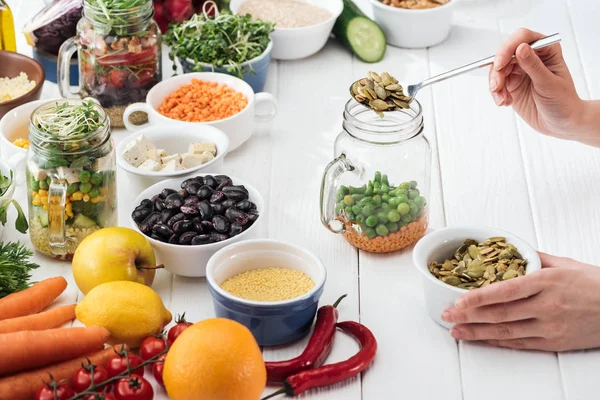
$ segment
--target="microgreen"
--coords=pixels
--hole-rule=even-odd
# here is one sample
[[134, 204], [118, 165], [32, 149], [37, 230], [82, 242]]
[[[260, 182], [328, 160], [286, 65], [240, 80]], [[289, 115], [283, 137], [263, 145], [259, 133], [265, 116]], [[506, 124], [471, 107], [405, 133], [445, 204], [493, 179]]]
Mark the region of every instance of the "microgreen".
[[62, 139], [77, 139], [95, 131], [104, 125], [99, 112], [94, 102], [92, 100], [78, 104], [73, 104], [66, 102], [61, 104], [57, 102], [53, 108], [44, 113], [39, 113], [35, 115], [34, 124], [43, 132], [51, 136]]
[[204, 69], [201, 63], [210, 64], [214, 67], [227, 67], [229, 72], [241, 78], [245, 71], [241, 64], [261, 55], [266, 49], [270, 41], [270, 34], [274, 28], [274, 24], [252, 19], [251, 15], [234, 15], [228, 12], [216, 12], [214, 17], [209, 16], [209, 7], [217, 7], [211, 2], [206, 2], [203, 13], [194, 15], [188, 20], [178, 24], [171, 24], [164, 38], [166, 43], [171, 47], [169, 55], [173, 62], [176, 58], [193, 60], [194, 64], [193, 69], [200, 72]]

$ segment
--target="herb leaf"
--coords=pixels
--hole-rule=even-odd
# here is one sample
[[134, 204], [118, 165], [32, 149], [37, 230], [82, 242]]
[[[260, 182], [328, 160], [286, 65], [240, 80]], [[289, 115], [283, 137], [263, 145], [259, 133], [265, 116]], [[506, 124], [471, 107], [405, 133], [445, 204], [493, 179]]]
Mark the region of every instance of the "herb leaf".
[[31, 270], [39, 268], [38, 264], [29, 261], [29, 257], [33, 255], [32, 251], [18, 242], [14, 242], [6, 243], [0, 242], [0, 298], [4, 297], [12, 293], [26, 289], [30, 286]]
[[[26, 233], [28, 229], [28, 223], [23, 211], [21, 207], [15, 199], [9, 198], [0, 198], [0, 224], [4, 226], [7, 221], [8, 208], [11, 202], [17, 211], [17, 218], [15, 224], [17, 230], [22, 233]], [[1, 172], [0, 174], [0, 197], [5, 194], [12, 183], [13, 179], [13, 172], [11, 169], [10, 174], [10, 178], [5, 177]]]

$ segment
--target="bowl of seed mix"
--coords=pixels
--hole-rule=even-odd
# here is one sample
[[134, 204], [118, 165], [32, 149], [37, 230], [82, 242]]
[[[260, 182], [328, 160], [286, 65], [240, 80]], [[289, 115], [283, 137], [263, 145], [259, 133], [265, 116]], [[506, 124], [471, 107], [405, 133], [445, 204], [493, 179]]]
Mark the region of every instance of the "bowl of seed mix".
[[541, 269], [541, 261], [535, 249], [523, 240], [512, 234], [499, 229], [486, 227], [447, 227], [428, 234], [419, 241], [413, 251], [413, 264], [421, 272], [426, 308], [431, 318], [439, 324], [447, 328], [452, 326], [441, 320], [441, 314], [447, 308], [453, 305], [462, 294], [470, 290], [484, 290], [487, 286], [500, 285], [507, 281], [518, 279]]
[[293, 244], [276, 240], [257, 239], [243, 241], [229, 245], [215, 253], [208, 262], [206, 276], [217, 317], [232, 319], [248, 327], [255, 337], [259, 345], [264, 346], [280, 345], [300, 339], [309, 333], [326, 280], [326, 270], [322, 262], [314, 255], [307, 250]]
[[370, 0], [375, 21], [380, 25], [385, 34], [389, 44], [399, 47], [408, 48], [424, 48], [433, 46], [442, 42], [448, 37], [451, 30], [454, 8], [461, 0]]
[[286, 60], [292, 60], [304, 58], [313, 55], [322, 49], [326, 43], [332, 31], [335, 22], [343, 10], [343, 0], [232, 0], [230, 6], [233, 13], [241, 15], [249, 14], [256, 19], [275, 23], [275, 29], [271, 36], [273, 43], [272, 58]]

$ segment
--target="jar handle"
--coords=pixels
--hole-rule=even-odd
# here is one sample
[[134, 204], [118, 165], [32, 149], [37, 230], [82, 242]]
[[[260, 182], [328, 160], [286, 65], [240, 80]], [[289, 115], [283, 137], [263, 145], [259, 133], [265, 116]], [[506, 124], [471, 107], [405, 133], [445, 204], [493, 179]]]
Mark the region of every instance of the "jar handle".
[[52, 178], [48, 191], [48, 218], [49, 222], [48, 229], [48, 241], [53, 253], [57, 255], [63, 255], [67, 253], [66, 239], [65, 218], [66, 199], [67, 183], [63, 180]]
[[81, 92], [72, 92], [70, 84], [70, 62], [74, 53], [77, 51], [77, 41], [75, 36], [66, 40], [61, 46], [59, 50], [57, 68], [57, 81], [60, 94], [64, 99], [72, 96], [79, 96]]
[[[335, 210], [337, 183], [338, 180], [343, 173], [356, 170], [355, 168], [346, 157], [345, 154], [341, 154], [341, 155], [329, 163], [325, 170], [322, 180], [320, 195], [321, 221], [326, 228], [335, 233], [343, 233], [345, 230], [343, 224], [339, 221], [335, 219]], [[337, 227], [331, 225], [336, 223]]]

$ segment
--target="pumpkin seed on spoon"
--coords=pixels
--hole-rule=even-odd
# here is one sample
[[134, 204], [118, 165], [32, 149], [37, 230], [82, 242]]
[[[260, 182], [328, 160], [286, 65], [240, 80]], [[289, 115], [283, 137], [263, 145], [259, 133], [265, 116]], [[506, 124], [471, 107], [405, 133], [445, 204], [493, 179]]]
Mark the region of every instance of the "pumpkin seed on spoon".
[[404, 94], [403, 88], [399, 83], [397, 79], [393, 77], [388, 73], [384, 72], [380, 75], [374, 72], [368, 72], [367, 77], [354, 82], [350, 90], [352, 97], [357, 101], [371, 108], [382, 118], [384, 111], [396, 111], [402, 109], [408, 109], [412, 98]]

